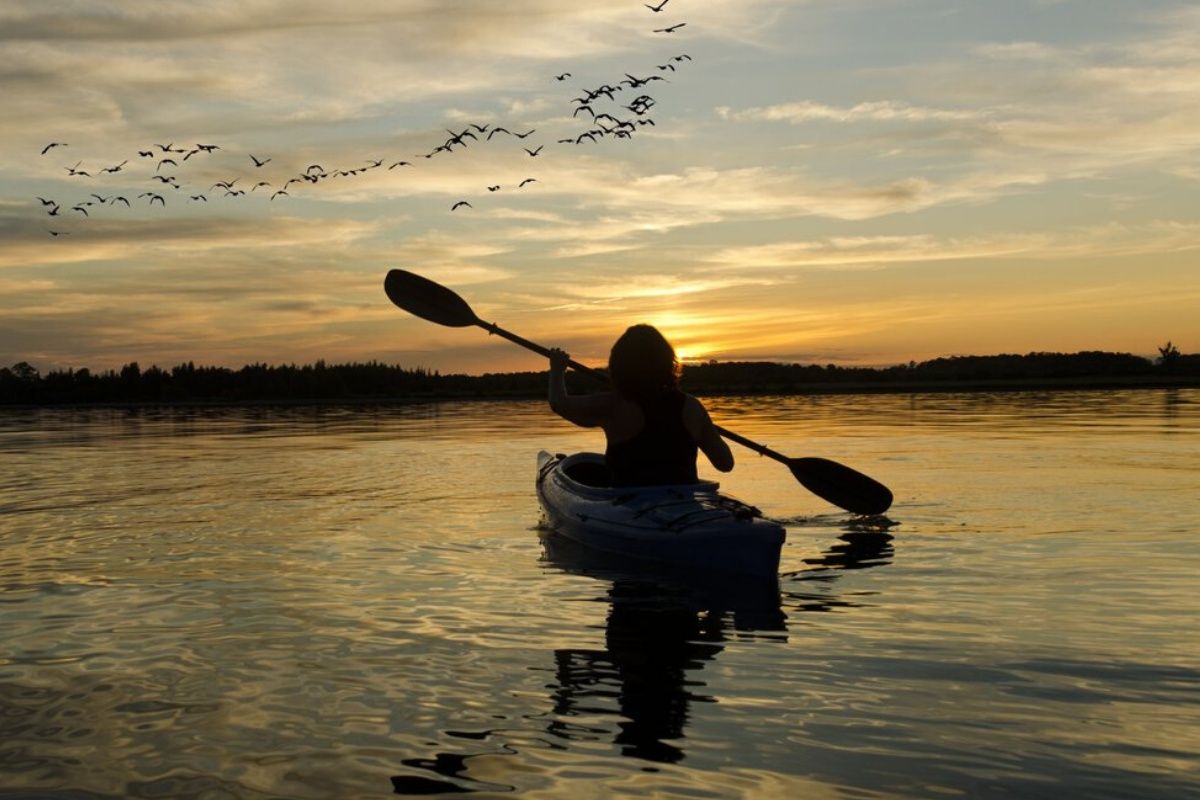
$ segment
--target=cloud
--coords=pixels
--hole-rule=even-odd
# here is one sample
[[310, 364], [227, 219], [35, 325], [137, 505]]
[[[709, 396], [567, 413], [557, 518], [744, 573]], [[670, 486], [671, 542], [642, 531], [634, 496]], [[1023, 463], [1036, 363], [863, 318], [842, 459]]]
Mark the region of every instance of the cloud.
[[749, 270], [813, 269], [820, 270], [879, 269], [896, 265], [945, 261], [993, 259], [1017, 256], [1047, 260], [1105, 257], [1114, 258], [1200, 249], [1200, 223], [1164, 220], [1137, 226], [1116, 224], [1083, 226], [1053, 231], [999, 234], [973, 237], [951, 237], [928, 234], [846, 236], [723, 248], [705, 258], [713, 271], [733, 270], [744, 273]]
[[796, 124], [814, 121], [826, 121], [843, 123], [881, 121], [918, 122], [932, 120], [973, 120], [981, 118], [981, 113], [974, 111], [917, 107], [896, 101], [885, 100], [860, 103], [850, 107], [840, 107], [808, 101], [795, 102], [737, 110], [722, 106], [716, 109], [717, 114], [724, 119], [736, 122], [759, 121], [784, 121]]

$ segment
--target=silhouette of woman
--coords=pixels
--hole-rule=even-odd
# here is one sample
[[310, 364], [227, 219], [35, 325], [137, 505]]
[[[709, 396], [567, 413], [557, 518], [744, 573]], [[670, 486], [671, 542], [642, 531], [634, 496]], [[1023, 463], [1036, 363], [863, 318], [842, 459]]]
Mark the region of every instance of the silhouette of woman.
[[733, 469], [735, 459], [700, 401], [677, 388], [681, 367], [672, 346], [655, 327], [641, 323], [628, 328], [611, 348], [608, 371], [615, 390], [583, 395], [568, 395], [564, 376], [570, 356], [558, 348], [551, 351], [548, 401], [554, 412], [580, 427], [602, 427], [606, 436], [606, 460], [613, 486], [637, 486], [697, 483], [696, 458], [701, 450], [716, 469], [724, 473]]

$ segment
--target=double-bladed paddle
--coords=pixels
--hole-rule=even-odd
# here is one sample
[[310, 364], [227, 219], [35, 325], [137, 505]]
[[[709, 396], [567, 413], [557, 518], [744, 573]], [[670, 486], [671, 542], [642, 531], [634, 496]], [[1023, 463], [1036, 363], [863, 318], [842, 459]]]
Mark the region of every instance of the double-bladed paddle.
[[[851, 468], [829, 459], [813, 457], [791, 458], [717, 425], [720, 435], [787, 466], [795, 477], [805, 488], [834, 505], [858, 514], [881, 514], [889, 508], [893, 499], [891, 491], [879, 482]], [[405, 270], [391, 269], [385, 279], [384, 288], [390, 300], [400, 308], [423, 319], [448, 327], [463, 327], [476, 326], [548, 358], [551, 352], [549, 348], [544, 347], [480, 319], [459, 295], [438, 283]], [[567, 364], [577, 371], [607, 381], [606, 375], [570, 359]]]

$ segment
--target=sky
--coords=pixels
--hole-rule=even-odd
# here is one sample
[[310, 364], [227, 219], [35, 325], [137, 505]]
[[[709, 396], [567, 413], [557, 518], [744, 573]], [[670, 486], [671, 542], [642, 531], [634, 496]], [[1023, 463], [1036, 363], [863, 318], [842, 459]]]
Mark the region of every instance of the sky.
[[657, 324], [687, 360], [758, 360], [880, 366], [951, 355], [1106, 350], [1152, 356], [1168, 339], [1186, 353], [1200, 346], [1200, 5], [1166, 0], [669, 0], [656, 12], [638, 0], [199, 0], [154, 2], [6, 0], [0, 12], [0, 366], [26, 361], [41, 370], [160, 365], [377, 361], [470, 374], [544, 368], [543, 359], [476, 328], [446, 328], [406, 315], [381, 290], [387, 269], [406, 268], [458, 291], [481, 318], [589, 364], [603, 364], [614, 337], [634, 322]]

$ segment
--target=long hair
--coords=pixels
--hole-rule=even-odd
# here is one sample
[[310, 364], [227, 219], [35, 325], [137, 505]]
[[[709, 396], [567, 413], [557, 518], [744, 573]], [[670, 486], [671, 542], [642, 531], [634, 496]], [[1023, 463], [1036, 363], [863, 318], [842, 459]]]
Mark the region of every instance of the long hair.
[[620, 336], [611, 349], [609, 361], [609, 374], [619, 393], [630, 400], [647, 400], [677, 387], [681, 368], [673, 347], [657, 329], [647, 324], [638, 324], [630, 327]]

